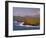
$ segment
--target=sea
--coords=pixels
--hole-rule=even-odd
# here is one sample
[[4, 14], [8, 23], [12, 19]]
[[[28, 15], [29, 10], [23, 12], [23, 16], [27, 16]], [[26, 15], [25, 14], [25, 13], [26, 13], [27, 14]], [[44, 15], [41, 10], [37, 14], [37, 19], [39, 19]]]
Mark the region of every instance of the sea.
[[24, 22], [21, 22], [13, 21], [13, 31], [20, 30], [40, 30], [40, 25], [36, 26], [28, 25], [23, 25]]

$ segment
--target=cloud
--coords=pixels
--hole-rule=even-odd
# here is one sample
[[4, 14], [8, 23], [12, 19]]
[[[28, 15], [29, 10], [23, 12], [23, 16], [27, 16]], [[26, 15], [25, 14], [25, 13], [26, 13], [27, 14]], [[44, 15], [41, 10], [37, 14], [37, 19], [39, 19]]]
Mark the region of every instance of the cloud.
[[13, 7], [13, 15], [16, 16], [34, 16], [32, 17], [36, 16], [40, 16], [40, 8], [27, 8], [17, 7]]

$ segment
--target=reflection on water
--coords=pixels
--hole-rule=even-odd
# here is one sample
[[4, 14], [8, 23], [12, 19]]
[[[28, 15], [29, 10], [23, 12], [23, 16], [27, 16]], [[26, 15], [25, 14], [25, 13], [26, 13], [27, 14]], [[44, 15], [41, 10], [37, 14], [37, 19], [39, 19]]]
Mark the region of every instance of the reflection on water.
[[35, 26], [27, 25], [23, 25], [24, 22], [21, 22], [13, 21], [13, 30], [34, 30], [38, 29], [36, 30], [40, 29], [40, 26]]

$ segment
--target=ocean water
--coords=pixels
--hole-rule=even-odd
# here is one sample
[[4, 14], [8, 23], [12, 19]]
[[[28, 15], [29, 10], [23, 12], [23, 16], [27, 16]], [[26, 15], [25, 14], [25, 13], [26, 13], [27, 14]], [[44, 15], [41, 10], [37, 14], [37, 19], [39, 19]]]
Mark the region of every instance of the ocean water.
[[13, 31], [18, 30], [39, 30], [40, 29], [40, 25], [38, 26], [33, 26], [27, 25], [23, 25], [23, 21], [22, 23], [20, 22], [13, 21]]

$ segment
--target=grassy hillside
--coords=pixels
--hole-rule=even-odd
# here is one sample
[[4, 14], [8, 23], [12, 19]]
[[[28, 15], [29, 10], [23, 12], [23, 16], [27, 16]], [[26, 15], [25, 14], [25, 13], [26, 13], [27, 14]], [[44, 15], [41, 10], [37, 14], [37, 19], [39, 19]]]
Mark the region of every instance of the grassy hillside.
[[13, 20], [15, 21], [16, 20], [20, 22], [24, 22], [24, 25], [39, 25], [40, 23], [40, 18], [33, 18], [29, 17], [31, 18], [27, 17], [23, 17], [17, 16], [13, 16]]
[[24, 20], [24, 25], [39, 25], [40, 23], [40, 19], [34, 18], [27, 18], [25, 19]]

